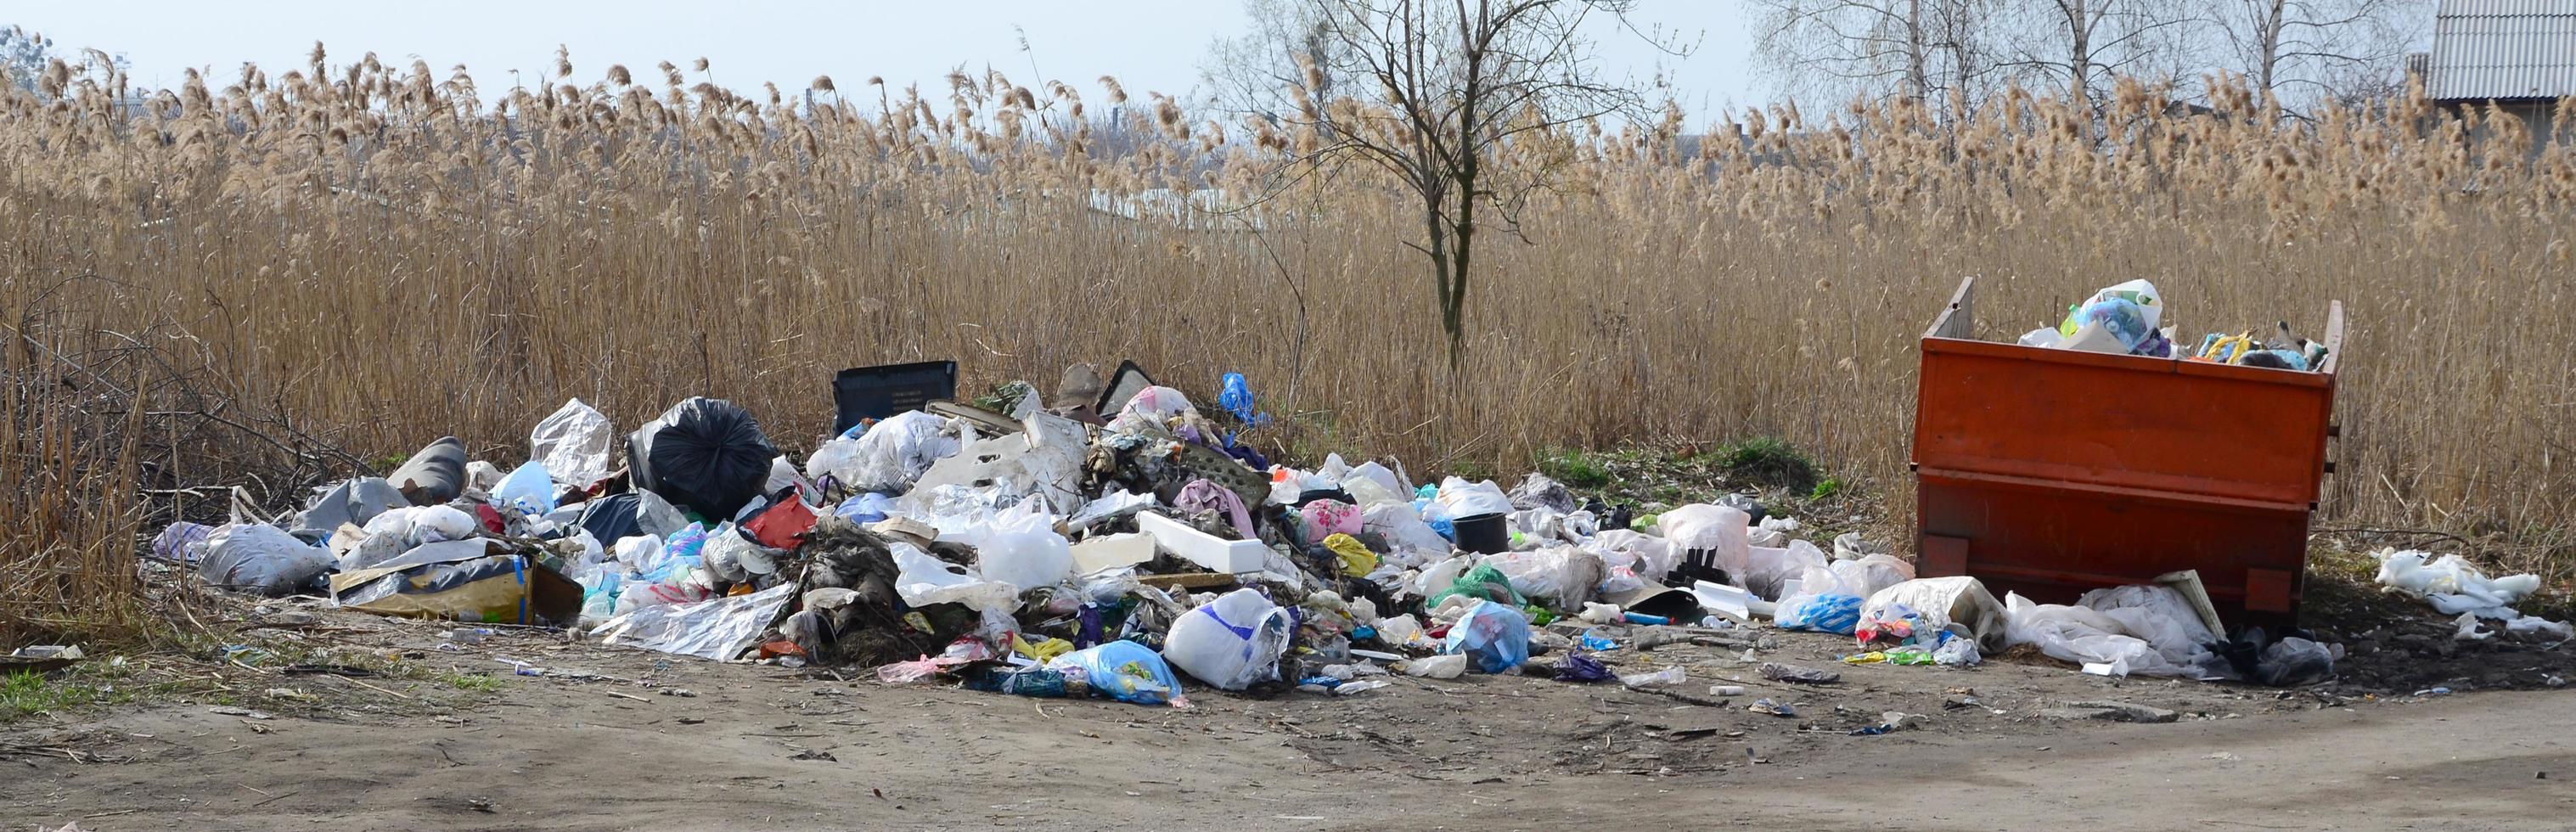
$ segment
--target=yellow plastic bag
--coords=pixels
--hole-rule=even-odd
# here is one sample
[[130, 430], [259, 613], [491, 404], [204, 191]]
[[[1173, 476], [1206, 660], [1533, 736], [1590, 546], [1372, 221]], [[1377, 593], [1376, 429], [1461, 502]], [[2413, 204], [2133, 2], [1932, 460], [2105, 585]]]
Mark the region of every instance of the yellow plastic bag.
[[1345, 574], [1352, 577], [1364, 577], [1374, 571], [1380, 562], [1379, 556], [1348, 534], [1335, 533], [1324, 538], [1322, 545], [1340, 557]]

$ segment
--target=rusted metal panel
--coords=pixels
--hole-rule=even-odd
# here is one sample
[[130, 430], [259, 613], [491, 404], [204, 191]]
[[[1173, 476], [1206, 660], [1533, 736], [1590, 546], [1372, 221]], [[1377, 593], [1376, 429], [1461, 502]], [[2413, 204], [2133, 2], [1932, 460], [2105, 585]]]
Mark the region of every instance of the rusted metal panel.
[[2065, 601], [2088, 588], [2145, 582], [2168, 571], [2197, 569], [2213, 598], [2233, 618], [2250, 611], [2276, 618], [2295, 613], [2309, 518], [2326, 472], [2335, 379], [2344, 335], [2341, 304], [2330, 305], [2324, 340], [2333, 350], [2319, 372], [2308, 373], [1961, 340], [1936, 333], [1965, 330], [1965, 304], [1954, 302], [1922, 341], [1913, 456], [1918, 482], [1918, 532], [1926, 574], [1970, 574], [2042, 601]]

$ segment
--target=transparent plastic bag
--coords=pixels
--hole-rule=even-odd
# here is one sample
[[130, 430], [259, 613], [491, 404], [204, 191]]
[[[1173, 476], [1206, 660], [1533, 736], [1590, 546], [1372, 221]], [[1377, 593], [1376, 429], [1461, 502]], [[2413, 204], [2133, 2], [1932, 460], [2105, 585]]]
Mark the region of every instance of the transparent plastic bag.
[[612, 423], [602, 413], [574, 397], [555, 412], [539, 422], [531, 432], [531, 456], [554, 481], [577, 486], [586, 486], [605, 477], [609, 470], [617, 437]]
[[980, 611], [999, 611], [1007, 613], [1016, 608], [1018, 591], [1010, 584], [986, 580], [978, 576], [951, 572], [948, 564], [929, 555], [907, 542], [889, 540], [888, 547], [898, 571], [895, 587], [899, 597], [909, 606], [920, 607], [941, 603], [958, 603]]
[[1443, 648], [1444, 652], [1469, 656], [1478, 669], [1486, 673], [1501, 673], [1528, 661], [1530, 636], [1528, 618], [1517, 609], [1489, 601], [1477, 600], [1451, 628]]

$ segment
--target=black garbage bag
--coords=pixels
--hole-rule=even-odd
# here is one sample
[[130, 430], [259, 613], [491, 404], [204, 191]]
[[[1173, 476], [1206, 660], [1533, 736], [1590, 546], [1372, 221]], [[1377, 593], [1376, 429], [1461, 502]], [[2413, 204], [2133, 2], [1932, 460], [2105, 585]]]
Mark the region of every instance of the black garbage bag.
[[730, 401], [693, 397], [679, 403], [629, 436], [630, 467], [636, 487], [657, 494], [674, 505], [691, 507], [710, 520], [729, 520], [746, 504], [763, 493], [771, 463], [778, 454], [750, 413]]

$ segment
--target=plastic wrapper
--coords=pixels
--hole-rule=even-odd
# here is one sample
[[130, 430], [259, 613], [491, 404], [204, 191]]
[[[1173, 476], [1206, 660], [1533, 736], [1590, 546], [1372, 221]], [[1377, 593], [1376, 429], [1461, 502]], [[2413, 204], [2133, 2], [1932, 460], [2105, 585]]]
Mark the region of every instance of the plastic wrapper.
[[1489, 556], [1480, 568], [1493, 568], [1503, 573], [1513, 589], [1525, 598], [1554, 599], [1556, 607], [1569, 608], [1579, 607], [1594, 597], [1598, 587], [1607, 574], [1607, 565], [1600, 557], [1584, 550], [1566, 546], [1522, 552], [1510, 552]]
[[974, 527], [942, 534], [942, 540], [953, 540], [975, 548], [977, 571], [984, 579], [1009, 584], [1019, 592], [1058, 585], [1071, 577], [1073, 565], [1069, 541], [1054, 531], [1054, 516], [1037, 512], [1035, 500], [997, 514], [991, 521]]

